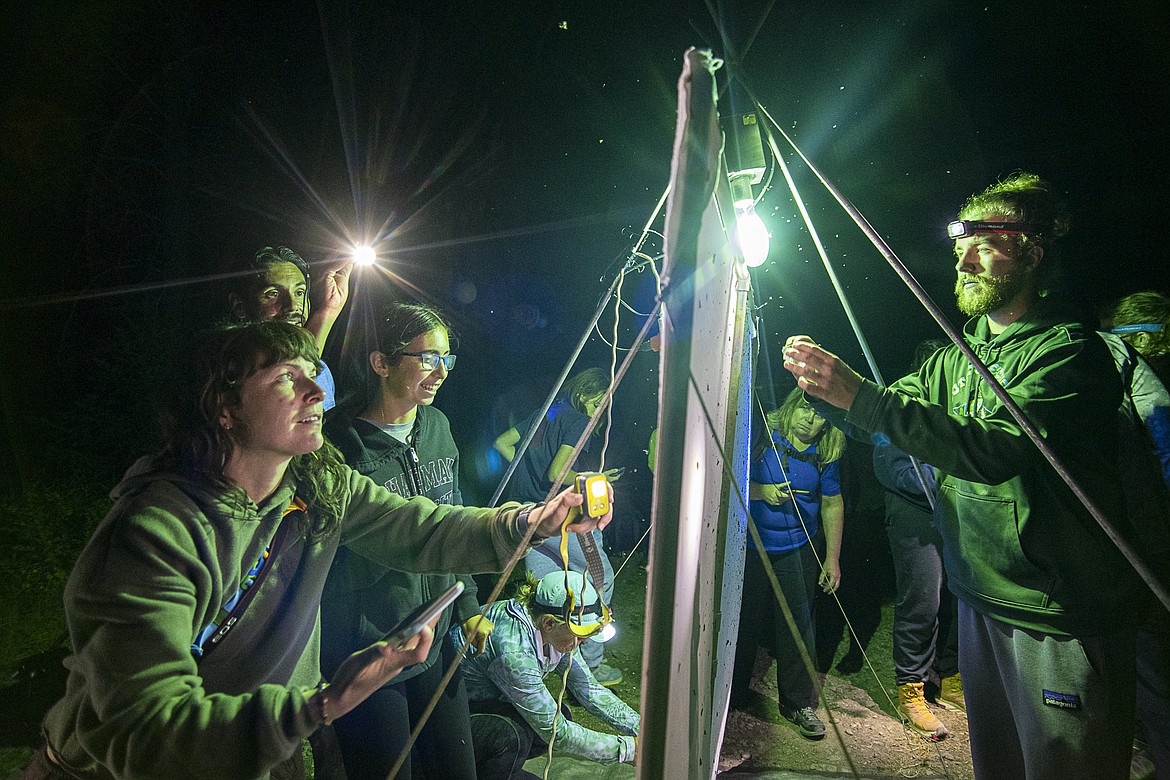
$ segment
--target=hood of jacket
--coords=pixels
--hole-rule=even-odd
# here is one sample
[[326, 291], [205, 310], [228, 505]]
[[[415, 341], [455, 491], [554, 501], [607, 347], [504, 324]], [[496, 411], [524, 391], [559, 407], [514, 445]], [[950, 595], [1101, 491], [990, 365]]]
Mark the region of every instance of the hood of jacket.
[[286, 474], [280, 486], [260, 506], [253, 502], [243, 490], [226, 484], [216, 485], [205, 475], [185, 466], [172, 457], [160, 453], [141, 457], [132, 464], [118, 484], [111, 490], [110, 497], [113, 502], [131, 501], [146, 492], [162, 489], [168, 485], [193, 502], [211, 519], [219, 518], [225, 521], [257, 521], [277, 510], [283, 512], [295, 495], [295, 485], [291, 474]]

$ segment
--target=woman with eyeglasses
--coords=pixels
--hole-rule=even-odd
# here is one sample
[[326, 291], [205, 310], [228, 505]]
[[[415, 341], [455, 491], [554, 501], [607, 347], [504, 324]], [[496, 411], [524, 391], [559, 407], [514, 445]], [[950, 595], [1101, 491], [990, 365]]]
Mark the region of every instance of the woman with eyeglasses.
[[[450, 349], [450, 327], [441, 314], [429, 306], [398, 303], [389, 307], [373, 333], [376, 342], [364, 361], [365, 384], [345, 399], [326, 424], [326, 434], [352, 468], [403, 497], [424, 496], [439, 504], [463, 504], [459, 488], [459, 454], [446, 416], [431, 404], [456, 361]], [[343, 546], [336, 557], [322, 603], [322, 666], [327, 672], [353, 652], [384, 635], [413, 610], [448, 589], [459, 578], [467, 589], [441, 616], [429, 657], [403, 672], [334, 725], [348, 780], [385, 780], [457, 652], [446, 630], [462, 623], [480, 648], [492, 624], [480, 620], [475, 584], [471, 576], [399, 572]], [[476, 779], [466, 696], [460, 675], [455, 676], [429, 717], [412, 750], [432, 777]], [[399, 769], [398, 778], [411, 778], [409, 760]]]
[[[564, 471], [563, 484], [572, 486], [575, 479], [577, 463], [571, 461], [573, 450], [604, 397], [609, 385], [609, 377], [597, 367], [580, 371], [565, 382], [558, 398], [539, 421], [537, 409], [520, 424], [509, 429], [495, 440], [494, 447], [508, 463], [514, 459], [517, 445], [530, 428], [536, 425], [536, 432], [515, 471], [506, 493], [511, 500], [541, 502]], [[551, 539], [534, 548], [525, 557], [526, 571], [538, 579], [551, 572], [566, 567], [560, 552], [559, 539]], [[621, 670], [604, 663], [604, 644], [589, 643], [581, 648], [581, 653], [599, 682], [608, 686], [618, 685], [624, 679]], [[607, 605], [612, 597], [614, 571], [603, 546], [602, 533], [595, 533], [593, 539], [601, 560], [605, 581], [601, 591]], [[581, 573], [586, 570], [587, 562], [579, 541], [575, 536], [568, 543], [568, 568]], [[621, 469], [610, 469], [605, 472], [611, 483], [618, 480]], [[581, 452], [590, 450], [588, 438]], [[591, 431], [590, 438], [598, 432], [599, 426]]]
[[[256, 780], [301, 752], [302, 739], [354, 708], [402, 669], [427, 658], [433, 634], [428, 626], [402, 649], [372, 641], [321, 678], [319, 616], [322, 589], [339, 545], [381, 565], [417, 571], [501, 571], [532, 522], [539, 537], [552, 535], [581, 498], [567, 490], [545, 507], [506, 506], [496, 510], [441, 506], [423, 497], [404, 499], [349, 468], [321, 434], [323, 392], [314, 380], [321, 364], [312, 335], [292, 323], [270, 321], [219, 328], [204, 334], [180, 356], [172, 381], [165, 387], [164, 450], [135, 464], [114, 492], [114, 505], [82, 552], [67, 582], [64, 605], [72, 649], [66, 695], [47, 714], [43, 730], [47, 741], [25, 772], [25, 778], [167, 778], [171, 780]], [[582, 520], [576, 528], [591, 530], [595, 524]]]
[[[800, 388], [793, 388], [779, 408], [766, 415], [769, 438], [752, 456], [749, 478], [750, 513], [810, 658], [815, 660], [815, 599], [818, 585], [824, 593], [835, 593], [840, 583], [840, 554], [844, 520], [844, 503], [841, 495], [839, 461], [845, 449], [845, 435], [816, 413]], [[749, 534], [731, 699], [733, 707], [742, 708], [748, 696], [759, 641], [769, 626], [776, 659], [779, 711], [808, 739], [822, 739], [826, 729], [816, 712], [819, 694], [774, 595], [755, 542]]]

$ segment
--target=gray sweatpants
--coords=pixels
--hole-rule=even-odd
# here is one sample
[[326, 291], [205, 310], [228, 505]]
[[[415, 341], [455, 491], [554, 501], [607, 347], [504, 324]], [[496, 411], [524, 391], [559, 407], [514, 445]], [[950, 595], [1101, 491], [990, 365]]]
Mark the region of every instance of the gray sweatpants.
[[974, 772], [979, 780], [1128, 780], [1132, 740], [1135, 687], [1135, 629], [1120, 627], [1109, 635], [1079, 638], [1049, 635], [1008, 625], [979, 613], [959, 601], [959, 663], [964, 686]]

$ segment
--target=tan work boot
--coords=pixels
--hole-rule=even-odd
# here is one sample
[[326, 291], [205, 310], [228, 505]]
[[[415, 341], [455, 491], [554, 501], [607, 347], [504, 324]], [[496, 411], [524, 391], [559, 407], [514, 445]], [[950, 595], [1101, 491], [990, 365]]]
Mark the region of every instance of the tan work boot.
[[928, 709], [923, 691], [925, 685], [921, 682], [911, 682], [898, 685], [899, 702], [898, 711], [916, 729], [926, 734], [936, 741], [942, 739], [949, 735], [945, 725]]
[[937, 704], [949, 710], [961, 711], [965, 712], [965, 701], [961, 675], [957, 672], [940, 680], [940, 689], [936, 699]]

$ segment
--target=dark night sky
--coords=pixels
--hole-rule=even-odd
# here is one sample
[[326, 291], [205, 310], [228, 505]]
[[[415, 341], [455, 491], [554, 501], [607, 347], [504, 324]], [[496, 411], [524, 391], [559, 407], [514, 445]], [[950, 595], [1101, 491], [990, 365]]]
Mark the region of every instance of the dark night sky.
[[[728, 54], [706, 5], [690, 0], [632, 2], [266, 3], [70, 3], [50, 1], [4, 10], [0, 145], [5, 187], [3, 280], [6, 448], [0, 465], [17, 480], [89, 478], [109, 481], [151, 442], [145, 404], [174, 331], [195, 329], [222, 314], [223, 288], [210, 280], [265, 244], [289, 243], [313, 262], [342, 251], [349, 237], [382, 235], [382, 261], [423, 296], [452, 312], [461, 334], [460, 365], [439, 396], [465, 454], [465, 478], [488, 480], [478, 457], [509, 404], [535, 403], [545, 393], [667, 182], [681, 54], [691, 44]], [[1161, 209], [1169, 199], [1167, 4], [924, 0], [901, 3], [781, 2], [738, 0], [721, 5], [723, 29], [738, 48], [770, 8], [742, 62], [730, 64], [804, 151], [862, 211], [948, 312], [953, 271], [941, 228], [968, 194], [1019, 168], [1034, 170], [1064, 189], [1076, 218], [1068, 263], [1088, 302], [1099, 303], [1136, 289], [1167, 286]], [[810, 332], [860, 366], [860, 354], [780, 176], [759, 209], [773, 229], [773, 254], [754, 279], [770, 342], [795, 331]], [[793, 171], [886, 375], [897, 376], [915, 340], [933, 333], [928, 319], [883, 261], [799, 164]], [[623, 440], [614, 456], [635, 465], [653, 411], [656, 365], [650, 353], [639, 358], [621, 403]], [[359, 317], [387, 287], [367, 271], [350, 305]], [[650, 306], [645, 273], [624, 287], [634, 309]], [[609, 355], [595, 336], [585, 362], [604, 365]], [[638, 322], [626, 315], [626, 344]]]

